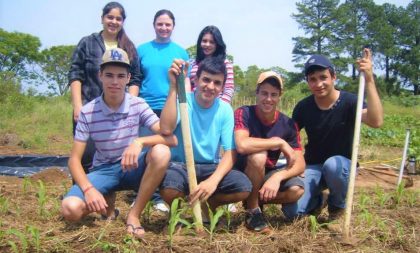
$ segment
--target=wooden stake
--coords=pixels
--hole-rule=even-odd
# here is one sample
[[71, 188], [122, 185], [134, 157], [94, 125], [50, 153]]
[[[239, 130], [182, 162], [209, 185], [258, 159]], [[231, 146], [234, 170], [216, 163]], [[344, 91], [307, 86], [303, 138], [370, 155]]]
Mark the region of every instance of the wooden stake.
[[[195, 167], [191, 136], [189, 120], [188, 111], [188, 106], [186, 100], [186, 95], [183, 68], [177, 80], [177, 88], [179, 103], [181, 122], [182, 135], [184, 147], [184, 151], [186, 160], [186, 164], [188, 176], [189, 187], [189, 191], [192, 192], [197, 186], [197, 181]], [[193, 214], [195, 219], [196, 225], [196, 231], [203, 231], [203, 226], [201, 208], [199, 201], [195, 201], [197, 202], [193, 206]]]

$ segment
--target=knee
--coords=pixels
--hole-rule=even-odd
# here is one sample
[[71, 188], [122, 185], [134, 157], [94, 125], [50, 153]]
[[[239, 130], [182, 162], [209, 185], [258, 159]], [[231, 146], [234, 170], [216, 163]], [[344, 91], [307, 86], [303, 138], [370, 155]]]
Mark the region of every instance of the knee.
[[170, 157], [171, 155], [169, 147], [165, 145], [161, 144], [156, 144], [158, 145], [153, 146], [150, 151], [149, 154], [149, 162], [151, 162], [153, 164], [165, 164], [164, 168], [169, 163]]
[[350, 160], [342, 156], [333, 156], [329, 158], [324, 162], [323, 169], [324, 173], [328, 175], [333, 175], [338, 173], [342, 173], [346, 174], [348, 172], [350, 164]]
[[65, 220], [70, 221], [78, 221], [83, 217], [85, 206], [84, 207], [84, 202], [80, 199], [73, 197], [68, 197], [62, 201], [61, 213]]
[[262, 173], [265, 172], [265, 166], [267, 158], [267, 152], [263, 151], [264, 152], [260, 152], [248, 155], [247, 160], [246, 171], [258, 172]]
[[304, 193], [304, 189], [301, 187], [296, 185], [291, 187], [290, 186], [289, 191], [288, 189], [291, 199], [291, 201], [294, 202], [298, 201]]

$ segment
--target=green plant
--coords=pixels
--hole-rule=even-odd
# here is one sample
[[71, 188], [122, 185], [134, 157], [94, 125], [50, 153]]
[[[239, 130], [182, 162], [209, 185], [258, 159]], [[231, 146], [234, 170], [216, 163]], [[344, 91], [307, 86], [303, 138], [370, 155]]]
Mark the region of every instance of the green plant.
[[367, 211], [368, 207], [369, 204], [370, 206], [371, 201], [370, 197], [364, 192], [363, 191], [360, 195], [359, 200], [359, 206], [362, 211]]
[[311, 234], [314, 235], [323, 227], [327, 226], [331, 223], [319, 223], [317, 219], [314, 215], [310, 215], [309, 217], [310, 227]]
[[150, 222], [150, 216], [154, 202], [152, 201], [148, 201], [145, 207], [143, 213], [143, 217], [148, 221], [146, 222]]
[[118, 252], [118, 245], [107, 241], [104, 241], [103, 238], [108, 228], [106, 227], [104, 228], [102, 228], [98, 237], [99, 238], [95, 238], [95, 242], [94, 244], [90, 246], [91, 250], [95, 249], [99, 249], [103, 252], [108, 252], [117, 250]]
[[209, 229], [206, 229], [210, 235], [210, 241], [212, 241], [216, 226], [220, 218], [224, 213], [225, 212], [223, 208], [218, 208], [215, 213], [212, 211], [208, 203], [207, 202], [207, 206], [210, 220], [210, 225]]
[[403, 198], [405, 191], [405, 184], [403, 180], [398, 186], [395, 192], [394, 193], [393, 197], [395, 202], [395, 205], [398, 206], [401, 202]]
[[47, 210], [46, 212], [45, 207], [47, 201], [47, 197], [44, 183], [40, 180], [38, 180], [38, 186], [39, 186], [37, 194], [38, 200], [38, 211], [39, 215], [43, 216], [47, 214]]
[[14, 253], [15, 252], [26, 252], [28, 248], [28, 242], [26, 237], [24, 233], [16, 229], [8, 229], [6, 233], [10, 235], [14, 235], [18, 237], [20, 242], [21, 248], [21, 250], [18, 250], [18, 248], [15, 242], [9, 240], [8, 243], [11, 247]]
[[31, 226], [27, 226], [27, 228], [26, 230], [30, 233], [31, 237], [31, 245], [35, 248], [36, 252], [39, 252], [41, 248], [40, 237], [40, 230], [38, 228]]
[[231, 212], [229, 210], [229, 206], [227, 205], [223, 205], [223, 210], [226, 217], [227, 227], [228, 231], [230, 230], [230, 226], [232, 218], [231, 216]]
[[0, 213], [5, 214], [8, 212], [9, 208], [9, 202], [7, 198], [1, 195], [0, 196]]
[[173, 238], [176, 228], [176, 226], [180, 223], [186, 226], [187, 228], [188, 229], [192, 227], [192, 224], [186, 220], [182, 218], [181, 219], [181, 215], [185, 213], [187, 211], [188, 207], [185, 205], [183, 205], [184, 202], [182, 198], [177, 198], [172, 201], [170, 212], [170, 215], [168, 227], [168, 231], [169, 243], [170, 248], [172, 248], [173, 242]]
[[23, 192], [26, 194], [31, 186], [32, 186], [32, 184], [29, 177], [25, 176], [23, 180]]
[[376, 186], [375, 191], [376, 197], [379, 203], [380, 208], [381, 207], [383, 207], [387, 204], [391, 197], [388, 193], [384, 193], [386, 192], [380, 186]]

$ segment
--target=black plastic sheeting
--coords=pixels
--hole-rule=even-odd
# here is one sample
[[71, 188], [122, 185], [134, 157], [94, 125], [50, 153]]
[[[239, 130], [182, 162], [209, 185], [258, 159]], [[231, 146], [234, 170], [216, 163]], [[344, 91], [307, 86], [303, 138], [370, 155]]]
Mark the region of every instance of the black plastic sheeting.
[[43, 156], [20, 155], [16, 156], [0, 156], [0, 175], [13, 176], [21, 177], [30, 176], [50, 167], [58, 168], [63, 171], [69, 174], [67, 166], [68, 158], [67, 156]]

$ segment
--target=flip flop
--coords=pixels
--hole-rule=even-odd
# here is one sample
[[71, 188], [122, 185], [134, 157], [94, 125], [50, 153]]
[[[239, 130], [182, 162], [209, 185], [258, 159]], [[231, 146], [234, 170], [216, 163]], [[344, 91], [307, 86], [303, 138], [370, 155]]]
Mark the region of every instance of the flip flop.
[[132, 224], [126, 224], [127, 229], [127, 231], [130, 226], [132, 230], [131, 232], [126, 231], [130, 234], [138, 239], [144, 239], [144, 237], [145, 233], [144, 233], [141, 235], [140, 235], [135, 231], [141, 231], [141, 230], [145, 231], [143, 227], [141, 225], [137, 227], [136, 227]]
[[101, 216], [101, 220], [107, 220], [112, 221], [116, 220], [120, 213], [119, 209], [115, 208], [114, 213], [114, 214], [109, 217], [105, 215], [102, 214]]

